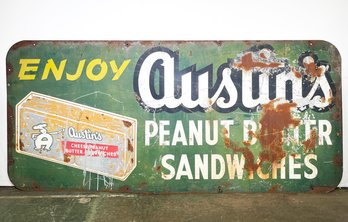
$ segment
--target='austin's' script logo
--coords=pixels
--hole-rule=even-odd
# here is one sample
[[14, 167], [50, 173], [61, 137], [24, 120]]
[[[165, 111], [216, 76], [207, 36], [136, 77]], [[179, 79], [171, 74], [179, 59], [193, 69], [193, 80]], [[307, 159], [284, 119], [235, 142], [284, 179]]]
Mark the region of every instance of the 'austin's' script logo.
[[134, 88], [139, 104], [148, 112], [159, 112], [163, 111], [174, 112], [181, 110], [186, 111], [198, 111], [205, 112], [213, 109], [219, 112], [230, 112], [238, 108], [246, 112], [255, 112], [263, 105], [274, 99], [286, 100], [297, 104], [297, 108], [300, 112], [309, 108], [319, 112], [326, 111], [334, 105], [335, 87], [330, 75], [330, 67], [327, 62], [319, 60], [317, 56], [311, 52], [302, 53], [298, 60], [299, 66], [290, 66], [287, 58], [276, 58], [273, 47], [269, 45], [255, 46], [239, 55], [234, 59], [229, 59], [217, 68], [217, 77], [213, 76], [213, 63], [196, 71], [196, 64], [179, 71], [179, 53], [164, 47], [155, 47], [145, 52], [139, 59], [135, 69], [134, 78]]

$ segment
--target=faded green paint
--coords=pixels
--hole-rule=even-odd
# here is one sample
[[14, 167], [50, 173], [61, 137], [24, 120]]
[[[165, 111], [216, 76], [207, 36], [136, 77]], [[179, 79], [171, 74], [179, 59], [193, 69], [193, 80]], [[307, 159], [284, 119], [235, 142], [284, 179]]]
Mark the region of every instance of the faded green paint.
[[[37, 42], [19, 42], [11, 48], [7, 57], [8, 110], [15, 111], [15, 107], [28, 93], [32, 91], [117, 114], [137, 119], [137, 166], [126, 180], [122, 181], [55, 163], [21, 154], [15, 151], [15, 113], [8, 112], [9, 152], [9, 175], [15, 186], [21, 189], [62, 189], [105, 190], [139, 192], [223, 192], [237, 191], [248, 192], [262, 192], [271, 190], [286, 191], [307, 191], [316, 186], [337, 186], [342, 176], [342, 137], [340, 92], [341, 68], [339, 53], [331, 44], [321, 41], [288, 41], [254, 42], [231, 41], [221, 42], [60, 42], [41, 41]], [[173, 123], [177, 120], [182, 120], [187, 130], [189, 120], [235, 120], [230, 132], [231, 141], [240, 146], [243, 146], [243, 120], [253, 120], [258, 123], [262, 117], [262, 112], [244, 112], [238, 108], [231, 112], [223, 113], [215, 111], [207, 112], [188, 112], [180, 111], [172, 113], [166, 111], [154, 113], [147, 111], [140, 106], [133, 88], [134, 74], [139, 57], [148, 50], [159, 45], [179, 52], [179, 71], [196, 63], [196, 71], [213, 63], [213, 83], [215, 83], [218, 67], [231, 58], [235, 58], [253, 45], [269, 44], [273, 46], [277, 58], [288, 58], [290, 66], [298, 66], [298, 56], [307, 51], [314, 52], [320, 60], [326, 60], [331, 68], [330, 75], [335, 85], [337, 92], [333, 99], [336, 103], [328, 112], [316, 112], [310, 109], [295, 115], [296, 119], [303, 119], [309, 116], [313, 119], [330, 121], [332, 128], [330, 136], [333, 145], [317, 145], [312, 153], [318, 156], [314, 163], [319, 173], [314, 179], [305, 179], [303, 175], [312, 171], [303, 165], [305, 153], [303, 144], [289, 145], [285, 143], [282, 147], [286, 154], [286, 179], [279, 179], [281, 170], [277, 171], [277, 179], [260, 179], [255, 171], [254, 178], [249, 180], [247, 170], [243, 169], [243, 179], [229, 179], [228, 168], [221, 179], [211, 179], [211, 154], [223, 155], [226, 164], [226, 154], [238, 154], [239, 159], [242, 154], [226, 148], [223, 134], [219, 126], [218, 143], [213, 146], [204, 145], [186, 146], [182, 145], [170, 146], [159, 145], [158, 141], [152, 140], [150, 146], [145, 146], [145, 120], [169, 120]], [[83, 71], [81, 77], [74, 81], [66, 80], [65, 72], [74, 73], [80, 60], [86, 59], [86, 64], [97, 57], [105, 61], [115, 60], [119, 69], [124, 60], [131, 59], [120, 79], [112, 81], [114, 75], [110, 67], [104, 78], [99, 81], [91, 81], [86, 75], [86, 67]], [[178, 179], [164, 180], [161, 173], [168, 174], [169, 170], [161, 165], [161, 158], [167, 154], [175, 155], [175, 161], [168, 161], [177, 171], [181, 154], [187, 154], [193, 176], [192, 180], [185, 176]], [[34, 80], [19, 80], [20, 59], [42, 59]], [[67, 60], [62, 79], [57, 81], [50, 72], [47, 80], [41, 80], [45, 62], [51, 58], [58, 65], [61, 60]], [[194, 154], [209, 154], [209, 179], [195, 179]], [[303, 157], [295, 162], [302, 164], [300, 169], [294, 170], [301, 175], [301, 179], [289, 179], [289, 160], [295, 152]], [[259, 141], [249, 147], [256, 160], [262, 149]], [[266, 162], [262, 167], [262, 172], [272, 175], [271, 164]], [[303, 127], [299, 129], [299, 141], [305, 141], [305, 133]], [[168, 128], [173, 133], [175, 124], [171, 124]], [[158, 81], [155, 81], [155, 88], [159, 89]], [[96, 67], [95, 74], [99, 71]]]

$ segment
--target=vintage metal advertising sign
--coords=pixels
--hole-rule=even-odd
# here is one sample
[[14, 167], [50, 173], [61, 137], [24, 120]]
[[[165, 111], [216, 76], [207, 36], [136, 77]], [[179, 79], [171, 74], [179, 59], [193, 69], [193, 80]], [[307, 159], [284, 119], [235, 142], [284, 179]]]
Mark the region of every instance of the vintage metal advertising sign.
[[15, 186], [21, 189], [70, 189], [130, 192], [227, 192], [308, 191], [317, 187], [337, 187], [342, 175], [342, 125], [341, 92], [341, 62], [339, 53], [333, 45], [324, 41], [212, 41], [174, 42], [70, 41], [25, 41], [14, 44], [9, 51], [7, 57], [9, 175]]

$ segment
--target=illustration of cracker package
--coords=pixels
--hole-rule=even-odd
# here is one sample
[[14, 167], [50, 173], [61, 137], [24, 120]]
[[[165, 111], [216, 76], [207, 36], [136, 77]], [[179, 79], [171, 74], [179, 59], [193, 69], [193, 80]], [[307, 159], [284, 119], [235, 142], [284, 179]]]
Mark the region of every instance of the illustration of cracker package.
[[16, 151], [19, 153], [54, 162], [87, 171], [118, 179], [123, 181], [127, 178], [136, 166], [136, 139], [137, 121], [134, 119], [72, 102], [33, 92], [31, 92], [21, 101], [17, 104], [16, 108], [17, 114], [16, 119], [17, 137]]

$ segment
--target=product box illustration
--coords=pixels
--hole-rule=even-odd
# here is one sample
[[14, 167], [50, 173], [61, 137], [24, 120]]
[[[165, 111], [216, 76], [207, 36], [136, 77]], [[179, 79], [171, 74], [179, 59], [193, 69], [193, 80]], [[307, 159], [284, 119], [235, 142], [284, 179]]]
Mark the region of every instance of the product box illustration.
[[85, 106], [32, 92], [27, 95], [16, 107], [16, 133], [17, 137], [16, 144], [16, 151], [20, 153], [89, 171], [124, 181], [136, 165], [136, 120], [129, 118], [109, 113]]
[[23, 41], [13, 45], [7, 54], [8, 172], [11, 180], [17, 188], [25, 190], [83, 190], [144, 193], [181, 192], [279, 192], [309, 191], [318, 188], [333, 189], [339, 184], [342, 174], [342, 124], [341, 59], [337, 49], [330, 43], [323, 41], [152, 41]]

